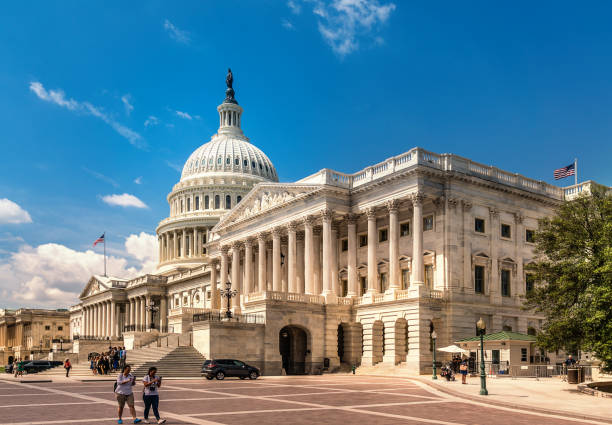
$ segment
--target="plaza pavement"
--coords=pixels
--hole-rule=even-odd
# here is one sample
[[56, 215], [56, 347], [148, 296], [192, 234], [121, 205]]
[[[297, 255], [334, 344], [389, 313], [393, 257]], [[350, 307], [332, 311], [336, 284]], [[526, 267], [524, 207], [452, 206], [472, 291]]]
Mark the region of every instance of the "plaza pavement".
[[[232, 379], [222, 381], [192, 380], [167, 380], [161, 388], [160, 410], [169, 423], [178, 424], [228, 425], [255, 424], [366, 424], [371, 425], [412, 424], [474, 425], [535, 424], [547, 425], [608, 424], [612, 422], [581, 419], [492, 405], [448, 394], [417, 379], [403, 378], [342, 375], [314, 376], [263, 377], [255, 381]], [[112, 381], [81, 382], [76, 380], [50, 383], [22, 382], [4, 379], [0, 383], [0, 423], [7, 425], [116, 423], [116, 403], [112, 389]], [[141, 384], [135, 387], [137, 414], [142, 418]]]

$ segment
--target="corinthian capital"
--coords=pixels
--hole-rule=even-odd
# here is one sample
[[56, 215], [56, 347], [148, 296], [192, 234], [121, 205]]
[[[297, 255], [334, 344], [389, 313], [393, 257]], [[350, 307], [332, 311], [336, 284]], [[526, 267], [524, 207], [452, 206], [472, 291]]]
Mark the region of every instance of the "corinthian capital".
[[386, 205], [389, 212], [390, 213], [397, 213], [399, 208], [400, 203], [399, 200], [395, 199], [394, 199], [387, 201]]
[[413, 206], [421, 206], [426, 197], [424, 193], [419, 191], [420, 192], [415, 192], [415, 193], [411, 195], [411, 200], [413, 204]]
[[370, 207], [365, 210], [366, 217], [367, 215], [368, 220], [376, 219], [376, 210], [374, 207]]
[[333, 219], [333, 211], [330, 209], [324, 209], [321, 213], [322, 220], [325, 222], [331, 222]]

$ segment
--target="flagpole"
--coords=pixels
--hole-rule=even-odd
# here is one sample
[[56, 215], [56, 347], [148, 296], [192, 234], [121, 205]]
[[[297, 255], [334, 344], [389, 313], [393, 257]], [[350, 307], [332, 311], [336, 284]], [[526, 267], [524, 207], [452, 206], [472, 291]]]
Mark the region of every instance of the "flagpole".
[[107, 277], [106, 264], [106, 240], [105, 231], [104, 234], [104, 241], [103, 239], [104, 245], [104, 276]]
[[578, 185], [578, 172], [577, 159], [576, 157], [574, 162], [575, 170], [575, 185]]

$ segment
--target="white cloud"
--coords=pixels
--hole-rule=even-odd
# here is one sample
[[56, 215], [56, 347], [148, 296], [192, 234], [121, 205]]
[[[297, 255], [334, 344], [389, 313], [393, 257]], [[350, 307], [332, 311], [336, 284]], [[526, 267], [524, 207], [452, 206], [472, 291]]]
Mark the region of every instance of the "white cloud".
[[290, 30], [294, 30], [295, 29], [293, 24], [288, 20], [284, 18], [282, 18], [281, 21], [281, 25], [286, 29]]
[[116, 181], [109, 177], [103, 174], [93, 170], [91, 170], [85, 167], [82, 167], [83, 170], [97, 179], [105, 182], [112, 185], [114, 187], [119, 187], [119, 185]]
[[167, 160], [166, 159], [166, 164], [171, 168], [180, 173], [182, 172], [183, 167], [175, 163], [171, 162]]
[[32, 221], [30, 214], [20, 206], [16, 203], [6, 198], [0, 198], [0, 225], [5, 224], [14, 224], [31, 223]]
[[184, 112], [177, 110], [175, 112], [177, 116], [178, 116], [184, 119], [191, 120], [193, 119], [191, 115], [185, 112]]
[[94, 116], [100, 119], [107, 124], [123, 137], [127, 139], [131, 144], [139, 148], [145, 148], [146, 144], [140, 134], [117, 122], [100, 108], [93, 105], [87, 101], [79, 102], [71, 98], [67, 100], [62, 90], [49, 90], [48, 92], [40, 82], [31, 82], [29, 88], [33, 92], [41, 99], [55, 104], [75, 112], [79, 112]]
[[169, 36], [174, 40], [180, 43], [185, 44], [190, 44], [191, 38], [189, 32], [180, 29], [167, 19], [165, 19], [163, 26]]
[[143, 178], [144, 177], [140, 176], [135, 179], [134, 178], [134, 183], [139, 185], [142, 184], [143, 180]]
[[134, 107], [130, 102], [131, 96], [128, 94], [121, 97], [121, 100], [125, 107], [126, 115], [128, 115], [129, 116], [134, 109]]
[[296, 14], [296, 15], [301, 13], [301, 6], [298, 1], [292, 0], [288, 0], [287, 3], [288, 8], [290, 9], [292, 13]]
[[160, 120], [156, 117], [151, 115], [145, 120], [144, 125], [145, 127], [154, 126], [158, 125], [160, 122]]
[[359, 49], [359, 38], [374, 38], [375, 44], [379, 45], [383, 43], [382, 37], [374, 35], [381, 24], [385, 24], [396, 7], [394, 3], [382, 4], [377, 0], [333, 0], [328, 4], [320, 0], [314, 0], [313, 13], [321, 19], [318, 24], [319, 32], [335, 53], [343, 57]]
[[123, 194], [115, 194], [103, 196], [102, 200], [106, 203], [113, 206], [129, 207], [140, 208], [149, 208], [145, 203], [135, 196], [127, 193]]
[[[24, 244], [19, 250], [0, 262], [0, 292], [4, 303], [14, 307], [65, 307], [78, 302], [78, 296], [91, 276], [95, 274], [102, 274], [104, 269], [104, 255], [91, 249], [84, 251], [77, 251], [60, 244], [49, 243], [33, 247]], [[125, 250], [123, 255], [107, 256], [107, 270], [109, 275], [124, 278], [130, 278], [153, 271], [157, 262], [157, 237], [141, 232], [139, 235], [131, 235], [126, 238], [124, 244]]]

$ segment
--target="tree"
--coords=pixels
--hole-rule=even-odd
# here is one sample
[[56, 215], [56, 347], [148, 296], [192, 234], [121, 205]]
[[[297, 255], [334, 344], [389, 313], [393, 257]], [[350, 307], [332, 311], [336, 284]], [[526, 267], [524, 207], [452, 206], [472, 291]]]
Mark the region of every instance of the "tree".
[[540, 219], [539, 228], [535, 233], [536, 261], [527, 269], [535, 274], [536, 286], [527, 295], [525, 307], [543, 314], [546, 319], [538, 338], [538, 345], [550, 351], [562, 349], [572, 353], [579, 349], [593, 352], [602, 362], [603, 368], [612, 369], [612, 195], [602, 188], [596, 188], [591, 193], [563, 203], [552, 217]]

